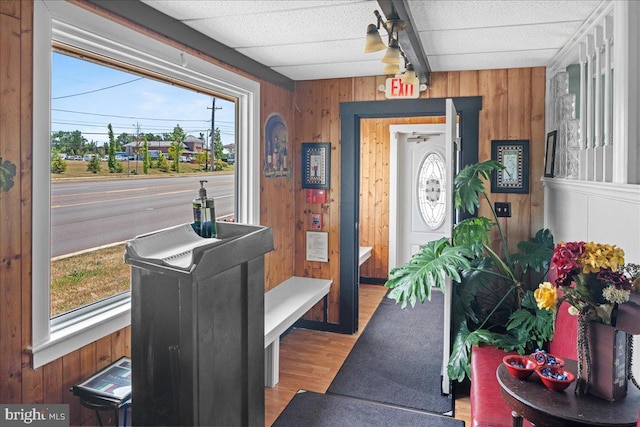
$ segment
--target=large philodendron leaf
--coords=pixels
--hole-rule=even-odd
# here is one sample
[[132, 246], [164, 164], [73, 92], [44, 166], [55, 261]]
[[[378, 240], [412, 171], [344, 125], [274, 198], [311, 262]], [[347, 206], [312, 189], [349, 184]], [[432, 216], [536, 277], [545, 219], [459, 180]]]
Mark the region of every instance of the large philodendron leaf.
[[402, 308], [406, 308], [408, 301], [413, 307], [418, 300], [422, 303], [426, 299], [430, 300], [432, 287], [444, 290], [446, 275], [457, 282], [461, 280], [459, 271], [470, 268], [468, 257], [472, 256], [471, 250], [466, 247], [453, 247], [446, 237], [436, 241], [432, 241], [422, 246], [420, 252], [416, 253], [407, 264], [393, 269], [390, 273], [390, 277], [385, 286], [391, 289], [388, 297], [402, 303]]
[[454, 180], [454, 199], [456, 208], [461, 208], [470, 213], [473, 214], [480, 205], [478, 195], [484, 193], [484, 184], [481, 178], [488, 180], [491, 178], [491, 171], [505, 169], [499, 162], [493, 160], [489, 160], [484, 162], [469, 165], [462, 169], [456, 176]]
[[465, 377], [471, 378], [470, 363], [472, 346], [482, 344], [492, 344], [501, 339], [501, 336], [486, 329], [478, 329], [473, 331], [469, 331], [465, 320], [459, 324], [454, 337], [452, 349], [448, 362], [447, 371], [450, 378], [459, 382], [463, 381]]
[[454, 230], [453, 239], [455, 245], [464, 245], [470, 247], [476, 257], [479, 257], [484, 251], [484, 244], [490, 244], [490, 239], [489, 230], [496, 224], [486, 217], [475, 217], [466, 219], [457, 224]]
[[13, 187], [14, 183], [13, 179], [16, 174], [16, 165], [7, 160], [3, 161], [0, 155], [0, 190], [7, 192]]
[[490, 258], [476, 258], [471, 261], [471, 269], [463, 270], [461, 274], [463, 281], [454, 287], [454, 296], [452, 304], [452, 318], [454, 323], [458, 323], [465, 319], [472, 325], [478, 325], [484, 318], [478, 317], [478, 313], [475, 311], [476, 307], [475, 301], [478, 293], [483, 293], [487, 292], [493, 296], [492, 290], [495, 277], [490, 271], [494, 266]]
[[512, 261], [518, 263], [524, 272], [531, 270], [538, 272], [547, 270], [549, 267], [554, 248], [554, 240], [551, 232], [547, 229], [541, 229], [536, 233], [535, 237], [527, 241], [522, 241], [517, 245], [522, 253], [514, 254]]
[[522, 302], [523, 309], [515, 311], [510, 317], [507, 326], [507, 330], [518, 330], [518, 335], [526, 337], [525, 343], [529, 341], [535, 342], [538, 348], [542, 348], [543, 344], [549, 341], [553, 336], [554, 326], [553, 313], [544, 309], [538, 309], [533, 292], [529, 291], [525, 295]]

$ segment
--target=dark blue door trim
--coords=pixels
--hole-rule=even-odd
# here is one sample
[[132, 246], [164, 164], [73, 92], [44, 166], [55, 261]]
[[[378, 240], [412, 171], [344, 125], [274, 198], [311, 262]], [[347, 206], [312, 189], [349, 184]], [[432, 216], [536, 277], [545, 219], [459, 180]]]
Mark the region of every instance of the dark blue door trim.
[[[359, 297], [358, 293], [359, 269], [359, 200], [360, 184], [359, 180], [360, 168], [360, 120], [368, 118], [382, 118], [428, 116], [444, 116], [446, 99], [442, 98], [426, 99], [340, 103], [341, 126], [340, 217], [340, 316], [339, 332], [351, 334], [358, 331], [358, 309]], [[458, 97], [453, 99], [460, 119], [461, 149], [460, 168], [478, 161], [478, 140], [479, 112], [482, 108], [482, 97]]]

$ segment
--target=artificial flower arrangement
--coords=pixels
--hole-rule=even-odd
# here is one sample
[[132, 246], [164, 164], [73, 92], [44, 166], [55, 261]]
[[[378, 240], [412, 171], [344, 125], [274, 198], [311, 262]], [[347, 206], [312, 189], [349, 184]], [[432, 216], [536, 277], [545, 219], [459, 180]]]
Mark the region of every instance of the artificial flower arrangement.
[[[565, 300], [570, 306], [568, 311], [574, 315], [580, 315], [587, 316], [588, 320], [595, 321], [608, 325], [612, 325], [612, 314], [618, 305], [629, 301], [630, 295], [639, 291], [640, 279], [640, 266], [633, 264], [624, 265], [624, 251], [615, 245], [579, 242], [561, 242], [555, 247], [551, 262], [551, 269], [556, 271], [557, 277], [554, 284], [547, 282], [541, 283], [534, 293], [538, 308], [553, 311]], [[562, 291], [563, 296], [559, 296], [558, 289]]]

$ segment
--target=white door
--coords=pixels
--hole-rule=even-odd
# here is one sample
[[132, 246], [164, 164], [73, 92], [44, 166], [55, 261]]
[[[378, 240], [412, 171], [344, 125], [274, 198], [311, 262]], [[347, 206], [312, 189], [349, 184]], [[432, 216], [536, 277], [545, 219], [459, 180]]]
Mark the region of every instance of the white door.
[[431, 125], [405, 125], [391, 126], [391, 149], [396, 151], [396, 173], [390, 176], [396, 175], [396, 185], [389, 189], [392, 202], [390, 215], [395, 214], [395, 220], [391, 219], [389, 223], [395, 225], [395, 252], [390, 247], [390, 258], [395, 253], [394, 259], [390, 260], [390, 269], [408, 262], [413, 254], [419, 251], [420, 245], [445, 236], [446, 224], [447, 199], [445, 181], [446, 177], [445, 124], [433, 124]]
[[[457, 112], [452, 100], [447, 98], [446, 103], [446, 124], [445, 147], [447, 162], [447, 187], [448, 195], [446, 227], [445, 236], [451, 238], [453, 230], [454, 220], [453, 197], [453, 179], [457, 172], [454, 167], [458, 168], [458, 162], [454, 160], [454, 155], [458, 158], [459, 145], [457, 119]], [[447, 370], [447, 366], [449, 357], [449, 351], [451, 344], [451, 320], [452, 298], [452, 286], [451, 281], [447, 276], [444, 297], [444, 321], [442, 379], [442, 389], [443, 393], [449, 394], [450, 390], [450, 381]]]
[[[453, 222], [452, 190], [454, 173], [453, 166], [454, 145], [457, 138], [456, 112], [452, 101], [448, 98], [446, 123], [427, 125], [398, 125], [390, 126], [391, 141], [390, 170], [389, 270], [408, 262], [413, 254], [419, 251], [420, 245], [444, 237], [451, 237]], [[448, 281], [445, 293], [444, 341], [442, 383], [444, 393], [449, 394], [449, 380], [446, 370], [449, 355], [450, 337], [451, 285]]]
[[390, 167], [390, 228], [389, 269], [402, 265], [409, 261], [412, 255], [419, 251], [419, 246], [429, 241], [451, 236], [452, 222], [452, 185], [453, 173], [452, 166], [453, 145], [447, 146], [447, 124], [432, 124], [430, 125], [398, 125], [390, 126], [391, 140]]

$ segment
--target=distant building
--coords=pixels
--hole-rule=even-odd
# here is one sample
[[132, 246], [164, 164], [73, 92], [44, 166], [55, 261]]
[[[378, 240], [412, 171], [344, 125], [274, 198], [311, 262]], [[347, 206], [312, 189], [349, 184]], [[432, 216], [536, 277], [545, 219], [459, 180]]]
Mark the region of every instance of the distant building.
[[199, 152], [203, 151], [204, 145], [203, 141], [202, 140], [191, 135], [188, 135], [183, 143], [187, 146], [187, 150], [191, 151], [193, 153]]
[[[184, 148], [183, 156], [192, 156], [199, 152], [203, 151], [203, 141], [198, 138], [191, 135], [188, 135], [183, 142]], [[147, 142], [150, 153], [154, 150], [154, 156], [149, 156], [157, 159], [159, 151], [160, 152], [167, 154], [172, 141], [166, 141], [149, 141]], [[135, 141], [123, 145], [127, 155], [134, 155], [144, 146], [144, 142], [136, 143]]]

